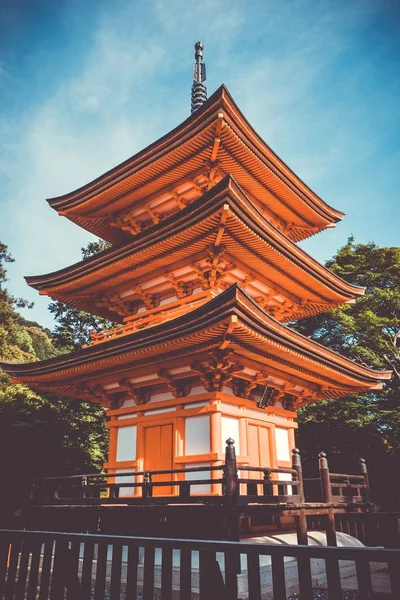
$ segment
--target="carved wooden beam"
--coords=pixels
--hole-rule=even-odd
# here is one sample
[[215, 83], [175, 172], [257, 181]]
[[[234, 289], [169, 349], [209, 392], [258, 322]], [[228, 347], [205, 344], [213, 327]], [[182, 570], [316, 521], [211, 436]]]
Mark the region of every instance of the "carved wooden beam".
[[121, 407], [123, 402], [123, 397], [119, 396], [113, 397], [108, 395], [100, 384], [93, 386], [86, 384], [82, 384], [79, 391], [89, 398], [93, 402], [101, 404], [104, 408], [111, 409], [116, 409]]
[[149, 389], [145, 388], [137, 388], [126, 378], [122, 378], [118, 383], [120, 388], [129, 392], [129, 394], [133, 399], [136, 405], [140, 405], [148, 403], [151, 397], [151, 393]]
[[161, 379], [167, 381], [168, 388], [170, 389], [172, 393], [175, 398], [179, 398], [187, 396], [191, 390], [191, 386], [190, 382], [186, 381], [178, 380], [174, 380], [170, 374], [167, 369], [162, 369], [158, 371], [157, 376]]
[[230, 359], [233, 353], [225, 350], [218, 350], [210, 353], [210, 357], [207, 361], [199, 362], [195, 362], [190, 365], [193, 371], [199, 373], [204, 386], [207, 391], [222, 391], [224, 385], [230, 381], [236, 373], [241, 372], [245, 366]]
[[147, 309], [155, 308], [159, 306], [161, 301], [161, 294], [151, 294], [145, 293], [139, 285], [133, 286], [133, 291], [140, 297], [143, 303]]
[[172, 286], [176, 292], [177, 298], [183, 298], [192, 295], [194, 286], [192, 282], [186, 282], [180, 281], [174, 277], [173, 273], [165, 273], [165, 276], [172, 285]]
[[232, 385], [233, 391], [236, 396], [248, 399], [255, 388], [263, 381], [267, 379], [268, 375], [264, 373], [259, 373], [251, 380], [247, 380], [239, 378], [235, 378]]
[[122, 300], [118, 294], [113, 294], [107, 295], [106, 294], [97, 296], [94, 301], [98, 306], [106, 308], [122, 316], [128, 316], [133, 313], [129, 305]]

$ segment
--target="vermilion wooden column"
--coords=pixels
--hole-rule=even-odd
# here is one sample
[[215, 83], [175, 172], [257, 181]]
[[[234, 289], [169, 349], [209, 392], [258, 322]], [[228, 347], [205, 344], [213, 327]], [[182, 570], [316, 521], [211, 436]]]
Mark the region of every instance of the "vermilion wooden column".
[[[211, 454], [222, 454], [221, 424], [221, 412], [212, 412], [210, 415], [210, 450]], [[220, 484], [211, 484], [211, 494], [221, 494]], [[221, 477], [221, 473], [217, 471], [211, 471], [211, 479], [217, 479]], [[212, 461], [210, 466], [216, 466], [222, 463], [220, 461]]]

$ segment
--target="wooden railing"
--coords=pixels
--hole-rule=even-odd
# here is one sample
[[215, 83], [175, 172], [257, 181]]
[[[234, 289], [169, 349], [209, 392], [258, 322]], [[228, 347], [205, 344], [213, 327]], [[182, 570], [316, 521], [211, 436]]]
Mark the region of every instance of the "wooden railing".
[[319, 455], [319, 478], [304, 478], [305, 494], [306, 500], [310, 501], [318, 499], [322, 502], [328, 504], [339, 504], [343, 503], [348, 504], [366, 503], [370, 502], [369, 478], [366, 463], [364, 459], [360, 458], [360, 475], [348, 474], [339, 474], [330, 472], [326, 454], [322, 451]]
[[[313, 599], [313, 589], [327, 589], [329, 600], [342, 600], [342, 583], [345, 590], [347, 580], [360, 600], [374, 599], [375, 576], [378, 575], [381, 587], [384, 578], [385, 599], [399, 600], [400, 596], [400, 550], [295, 546], [153, 538], [7, 530], [0, 530], [0, 599], [5, 600], [58, 600], [65, 597], [69, 600], [132, 599], [190, 600], [195, 597], [204, 600], [235, 600], [239, 598], [256, 600], [273, 595], [274, 600], [286, 600], [288, 596], [308, 600]], [[320, 575], [314, 574], [317, 566]]]
[[[121, 473], [77, 475], [73, 476], [40, 478], [36, 480], [31, 492], [32, 503], [41, 505], [69, 503], [80, 504], [161, 504], [202, 503], [233, 506], [239, 506], [253, 503], [262, 504], [285, 504], [298, 505], [308, 501], [328, 503], [367, 503], [369, 498], [368, 478], [364, 461], [365, 474], [359, 475], [350, 475], [330, 474], [325, 454], [320, 454], [320, 478], [303, 480], [300, 452], [294, 448], [292, 454], [292, 468], [280, 468], [244, 466], [237, 465], [233, 439], [228, 439], [226, 448], [225, 463], [219, 466], [209, 466], [147, 471], [125, 471]], [[304, 495], [304, 483], [318, 483], [318, 489], [313, 499]], [[199, 492], [198, 486], [208, 486], [210, 493]], [[169, 490], [163, 495], [165, 489]], [[333, 493], [338, 489], [339, 493]]]

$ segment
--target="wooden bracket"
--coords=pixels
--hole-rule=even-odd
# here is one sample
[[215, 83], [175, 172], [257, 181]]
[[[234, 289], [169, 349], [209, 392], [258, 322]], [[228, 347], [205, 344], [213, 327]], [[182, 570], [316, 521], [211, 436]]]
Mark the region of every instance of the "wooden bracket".
[[170, 281], [176, 293], [178, 299], [186, 297], [192, 295], [194, 286], [193, 287], [193, 282], [185, 282], [177, 280], [172, 273], [165, 273], [165, 276], [169, 282]]
[[133, 399], [136, 405], [140, 405], [148, 403], [151, 397], [151, 393], [149, 389], [145, 388], [137, 388], [126, 378], [122, 378], [118, 383], [120, 388], [129, 392], [129, 394]]
[[167, 369], [162, 369], [158, 371], [157, 376], [161, 379], [167, 381], [168, 388], [171, 390], [172, 394], [175, 398], [180, 398], [189, 395], [191, 389], [191, 385], [189, 381], [175, 380], [175, 382]]
[[96, 297], [94, 301], [98, 306], [103, 307], [122, 316], [129, 316], [132, 312], [129, 306], [121, 299], [119, 295], [115, 293], [110, 295], [100, 295]]
[[190, 365], [193, 371], [199, 373], [206, 391], [222, 391], [224, 384], [228, 383], [233, 377], [237, 373], [244, 369], [244, 365], [241, 364], [230, 359], [233, 353], [225, 350], [217, 350], [210, 353], [210, 357], [207, 361], [199, 362], [195, 362]]

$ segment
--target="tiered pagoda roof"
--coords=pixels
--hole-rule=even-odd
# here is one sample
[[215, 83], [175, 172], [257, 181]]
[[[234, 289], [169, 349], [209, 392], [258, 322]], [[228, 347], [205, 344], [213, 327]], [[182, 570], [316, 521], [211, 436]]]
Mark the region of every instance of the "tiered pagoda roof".
[[319, 313], [361, 296], [365, 290], [346, 282], [329, 271], [297, 246], [296, 242], [333, 225], [343, 217], [308, 188], [262, 140], [242, 115], [226, 88], [222, 86], [181, 125], [132, 158], [73, 193], [48, 201], [62, 215], [113, 245], [98, 255], [48, 275], [28, 277], [27, 282], [42, 293], [77, 308], [124, 324], [94, 337], [93, 344], [79, 352], [36, 363], [3, 366], [19, 382], [116, 407], [129, 395], [138, 405], [147, 402], [154, 390], [173, 389], [176, 396], [186, 395], [191, 387], [201, 382], [207, 391], [220, 391], [228, 384], [236, 396], [251, 399], [268, 385], [274, 387], [283, 407], [292, 409], [316, 399], [337, 397], [381, 387], [379, 382], [391, 378], [389, 371], [375, 371], [344, 358], [282, 324]]

